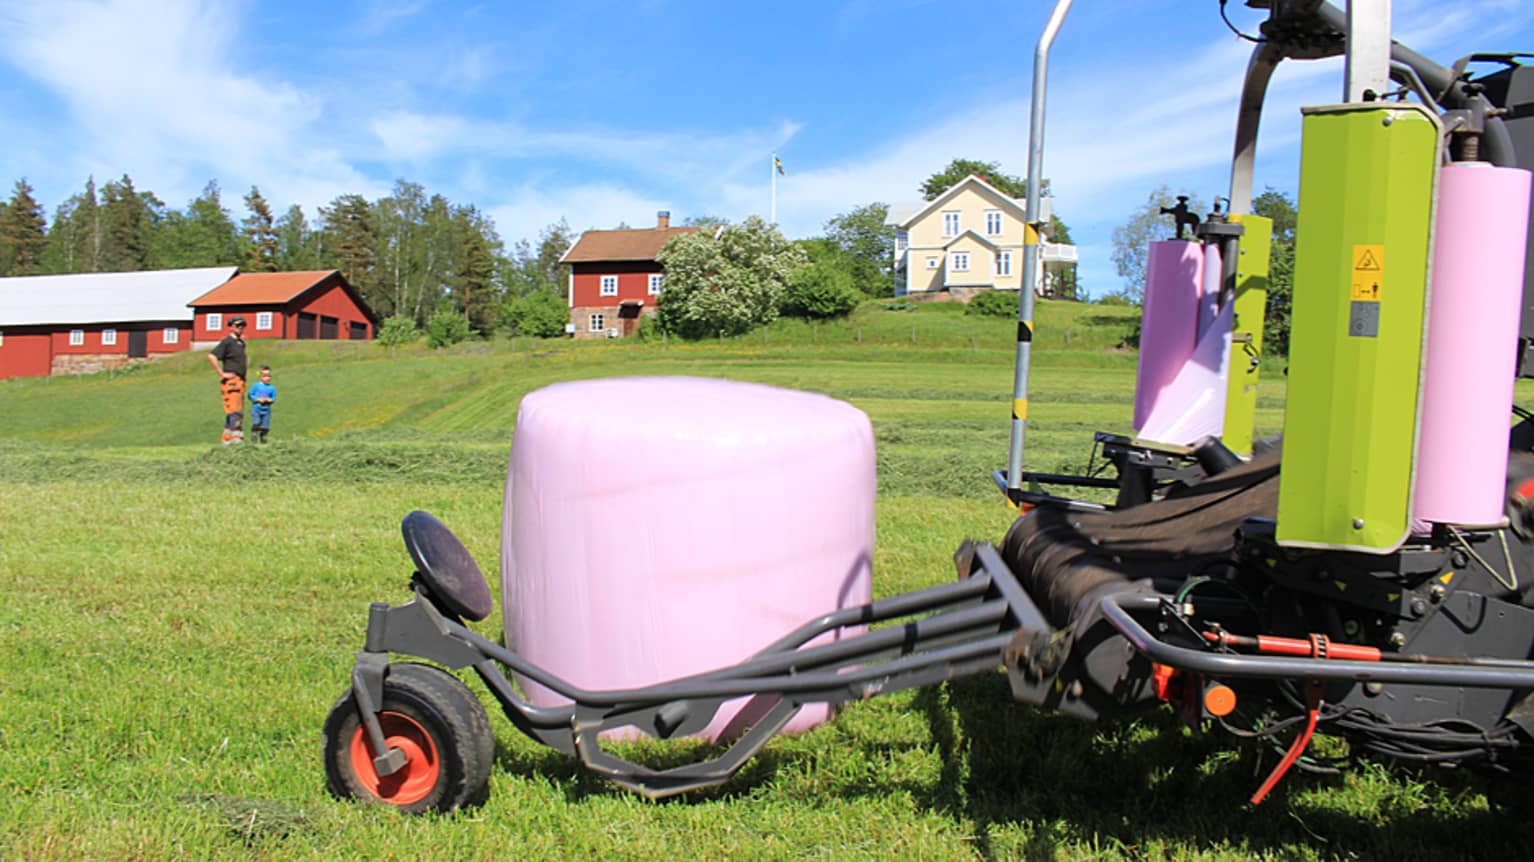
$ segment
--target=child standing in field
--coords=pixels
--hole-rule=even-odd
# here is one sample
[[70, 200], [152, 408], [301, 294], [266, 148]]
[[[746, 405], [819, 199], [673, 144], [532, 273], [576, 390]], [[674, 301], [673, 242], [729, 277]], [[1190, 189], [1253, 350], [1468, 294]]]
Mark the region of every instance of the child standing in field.
[[269, 429], [271, 409], [276, 397], [275, 387], [271, 383], [271, 368], [263, 364], [259, 371], [259, 381], [250, 388], [249, 397], [253, 403], [251, 432], [255, 442], [265, 443]]

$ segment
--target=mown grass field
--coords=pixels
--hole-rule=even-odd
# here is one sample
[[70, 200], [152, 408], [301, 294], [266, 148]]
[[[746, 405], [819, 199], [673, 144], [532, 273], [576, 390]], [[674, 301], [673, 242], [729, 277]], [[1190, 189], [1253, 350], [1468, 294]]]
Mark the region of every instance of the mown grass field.
[[[370, 600], [402, 600], [409, 567], [396, 527], [416, 507], [443, 517], [496, 580], [502, 485], [519, 397], [553, 381], [610, 375], [683, 374], [723, 376], [825, 392], [860, 406], [874, 421], [881, 475], [874, 591], [886, 595], [950, 579], [952, 550], [963, 537], [998, 538], [1011, 518], [987, 476], [1005, 463], [1013, 324], [938, 307], [893, 312], [872, 304], [835, 326], [781, 322], [764, 333], [702, 344], [497, 341], [441, 351], [341, 343], [252, 344], [252, 362], [273, 364], [279, 393], [272, 445], [218, 448], [219, 408], [206, 360], [191, 354], [120, 374], [0, 383], [0, 859], [540, 859], [653, 858], [1177, 859], [1526, 858], [1534, 833], [1527, 819], [1491, 813], [1477, 779], [1453, 773], [1415, 773], [1366, 762], [1341, 777], [1293, 776], [1258, 810], [1243, 802], [1277, 758], [1270, 749], [1194, 734], [1163, 713], [1092, 726], [1012, 706], [1000, 674], [858, 703], [826, 727], [779, 740], [723, 789], [652, 804], [582, 773], [573, 760], [522, 738], [489, 702], [497, 743], [489, 803], [454, 817], [410, 818], [328, 797], [319, 754], [322, 718], [344, 686]], [[1049, 302], [1039, 308], [1027, 460], [1033, 470], [1081, 469], [1095, 429], [1124, 430], [1129, 422], [1135, 355], [1117, 347], [1128, 329], [1127, 311]], [[1281, 425], [1283, 377], [1271, 373], [1259, 396], [1259, 429], [1270, 434]], [[498, 613], [478, 627], [498, 635]]]

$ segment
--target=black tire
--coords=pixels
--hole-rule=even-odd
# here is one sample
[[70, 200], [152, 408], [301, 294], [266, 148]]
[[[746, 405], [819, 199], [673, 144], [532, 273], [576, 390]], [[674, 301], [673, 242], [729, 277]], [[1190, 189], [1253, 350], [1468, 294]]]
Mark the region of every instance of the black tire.
[[494, 742], [487, 714], [479, 701], [458, 678], [431, 665], [405, 663], [388, 666], [379, 718], [392, 746], [405, 750], [408, 764], [397, 773], [380, 779], [373, 769], [353, 690], [348, 689], [333, 706], [324, 724], [324, 753], [328, 787], [334, 796], [393, 806], [412, 814], [434, 811], [448, 813], [460, 807], [478, 805], [486, 799]]

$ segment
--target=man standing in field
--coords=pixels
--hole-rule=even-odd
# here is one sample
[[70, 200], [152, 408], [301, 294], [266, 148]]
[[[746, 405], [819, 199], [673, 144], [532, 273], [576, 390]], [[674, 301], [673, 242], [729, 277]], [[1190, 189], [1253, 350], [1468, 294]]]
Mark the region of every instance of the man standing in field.
[[226, 415], [222, 439], [224, 445], [243, 443], [243, 406], [247, 366], [245, 345], [243, 335], [246, 323], [242, 317], [236, 316], [229, 321], [230, 331], [208, 355], [209, 361], [220, 375], [220, 390]]

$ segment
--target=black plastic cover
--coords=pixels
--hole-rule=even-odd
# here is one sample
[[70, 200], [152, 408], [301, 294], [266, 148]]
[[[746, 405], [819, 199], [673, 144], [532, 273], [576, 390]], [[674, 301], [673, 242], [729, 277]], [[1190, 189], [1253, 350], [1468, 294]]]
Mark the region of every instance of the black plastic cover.
[[421, 578], [432, 595], [445, 610], [470, 621], [478, 621], [487, 617], [493, 608], [493, 602], [486, 579], [471, 554], [458, 538], [438, 518], [417, 509], [408, 514], [402, 521], [401, 528], [404, 541]]

